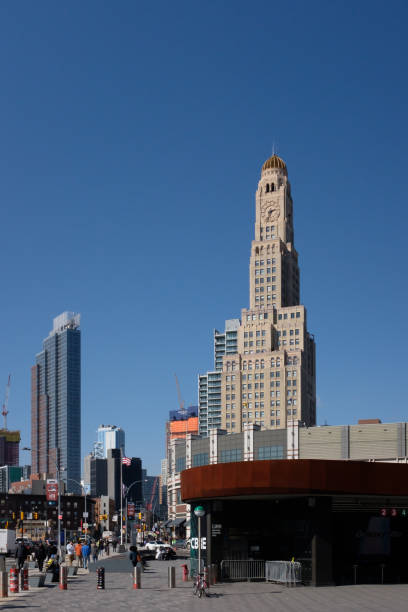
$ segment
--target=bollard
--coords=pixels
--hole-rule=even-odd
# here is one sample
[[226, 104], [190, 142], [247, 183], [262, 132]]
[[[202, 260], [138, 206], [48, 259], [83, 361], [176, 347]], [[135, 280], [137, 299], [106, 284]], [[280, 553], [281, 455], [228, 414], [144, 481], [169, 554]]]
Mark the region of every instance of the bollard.
[[100, 590], [104, 590], [105, 588], [105, 568], [100, 566], [97, 570], [97, 589]]
[[21, 591], [28, 591], [29, 589], [28, 574], [28, 567], [26, 563], [20, 572], [20, 587]]
[[182, 567], [182, 580], [184, 581], [188, 581], [188, 566], [185, 564], [184, 564], [180, 567]]
[[59, 585], [59, 589], [62, 590], [67, 590], [67, 585], [68, 567], [66, 566], [61, 566], [60, 568]]
[[215, 563], [211, 564], [212, 572], [212, 580], [211, 584], [213, 584], [213, 585], [217, 583], [217, 569], [218, 571], [217, 565], [218, 564]]
[[13, 593], [18, 593], [19, 591], [19, 576], [17, 568], [10, 568], [9, 581], [10, 579], [10, 592]]
[[6, 571], [0, 571], [0, 597], [8, 597], [8, 575]]
[[138, 563], [137, 565], [134, 569], [133, 574], [133, 589], [141, 589], [141, 575], [142, 569], [141, 567]]
[[175, 588], [176, 586], [176, 570], [175, 566], [172, 566], [168, 567], [168, 587], [171, 588]]

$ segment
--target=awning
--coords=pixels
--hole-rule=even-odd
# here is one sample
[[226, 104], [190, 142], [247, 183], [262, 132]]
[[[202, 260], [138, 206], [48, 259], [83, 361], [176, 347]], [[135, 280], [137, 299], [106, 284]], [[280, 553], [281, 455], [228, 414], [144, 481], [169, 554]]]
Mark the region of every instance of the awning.
[[168, 522], [165, 526], [168, 528], [171, 527], [177, 527], [185, 523], [186, 519], [182, 518], [178, 518]]
[[168, 527], [170, 523], [174, 522], [170, 519], [166, 521], [163, 524], [164, 527]]

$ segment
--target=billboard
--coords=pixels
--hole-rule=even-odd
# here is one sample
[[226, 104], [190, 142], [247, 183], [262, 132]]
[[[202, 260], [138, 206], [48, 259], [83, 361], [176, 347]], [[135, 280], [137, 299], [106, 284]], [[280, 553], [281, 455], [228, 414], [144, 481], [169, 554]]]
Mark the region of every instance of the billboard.
[[46, 486], [46, 497], [47, 501], [57, 501], [58, 499], [58, 481], [56, 480], [51, 479], [47, 479]]
[[135, 503], [133, 502], [128, 502], [127, 507], [127, 515], [129, 519], [133, 519], [135, 516]]

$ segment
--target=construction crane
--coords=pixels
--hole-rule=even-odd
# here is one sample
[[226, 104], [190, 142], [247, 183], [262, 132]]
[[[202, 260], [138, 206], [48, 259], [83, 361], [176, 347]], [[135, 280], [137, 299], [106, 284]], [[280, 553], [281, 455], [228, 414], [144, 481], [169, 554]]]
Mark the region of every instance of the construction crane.
[[7, 430], [7, 415], [9, 411], [8, 410], [8, 403], [11, 384], [11, 374], [9, 374], [8, 379], [7, 385], [6, 386], [5, 399], [3, 405], [2, 414], [4, 418], [4, 429]]
[[174, 374], [176, 382], [178, 395], [179, 407], [181, 413], [185, 413], [184, 404], [184, 400], [182, 400], [182, 399], [179, 382], [176, 374]]

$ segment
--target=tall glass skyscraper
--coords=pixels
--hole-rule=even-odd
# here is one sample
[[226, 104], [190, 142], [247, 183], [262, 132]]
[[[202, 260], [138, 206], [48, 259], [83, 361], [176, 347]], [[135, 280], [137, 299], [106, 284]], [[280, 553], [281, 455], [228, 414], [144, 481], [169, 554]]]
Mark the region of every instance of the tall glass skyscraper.
[[125, 431], [121, 428], [115, 425], [100, 425], [97, 431], [97, 442], [95, 445], [95, 456], [102, 458], [107, 458], [107, 451], [110, 449], [122, 449], [122, 455], [125, 455]]
[[53, 319], [53, 328], [49, 335], [43, 342], [43, 349], [36, 357], [36, 363], [31, 370], [31, 435], [32, 473], [47, 473], [56, 476], [56, 466], [58, 463], [61, 470], [61, 478], [66, 484], [67, 491], [80, 492], [80, 487], [74, 481], [80, 482], [81, 470], [81, 348], [80, 315], [72, 312], [65, 312]]

